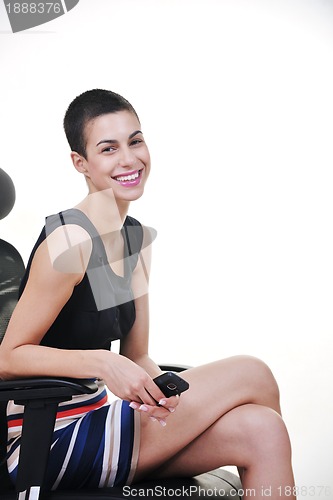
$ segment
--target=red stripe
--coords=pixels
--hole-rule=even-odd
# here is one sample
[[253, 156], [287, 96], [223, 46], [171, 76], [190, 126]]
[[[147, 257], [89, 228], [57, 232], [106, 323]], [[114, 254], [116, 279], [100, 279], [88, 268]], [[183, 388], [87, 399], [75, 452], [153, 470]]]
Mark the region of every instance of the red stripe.
[[91, 410], [96, 409], [104, 405], [107, 400], [107, 396], [106, 394], [103, 398], [94, 404], [90, 405], [89, 404], [81, 407], [79, 407], [72, 409], [67, 410], [58, 412], [56, 417], [57, 419], [78, 414], [79, 413], [85, 413]]
[[18, 420], [14, 420], [8, 421], [8, 425], [9, 429], [11, 427], [22, 426], [23, 423], [23, 419], [16, 419]]
[[[79, 414], [88, 412], [88, 411], [96, 409], [104, 405], [107, 401], [107, 395], [105, 395], [102, 399], [98, 401], [94, 404], [82, 406], [67, 410], [57, 412], [56, 418], [58, 419]], [[8, 422], [8, 426], [9, 428], [13, 427], [22, 426], [23, 424], [23, 419], [21, 418], [22, 419], [10, 420]]]

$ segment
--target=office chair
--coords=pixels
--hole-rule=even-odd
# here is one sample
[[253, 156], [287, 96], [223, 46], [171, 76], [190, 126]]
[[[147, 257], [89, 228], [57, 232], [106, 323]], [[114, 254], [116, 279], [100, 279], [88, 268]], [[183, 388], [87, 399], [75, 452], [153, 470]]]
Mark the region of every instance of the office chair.
[[[133, 485], [129, 488], [116, 487], [91, 490], [85, 489], [66, 491], [46, 491], [42, 489], [44, 473], [46, 469], [58, 404], [71, 399], [73, 395], [94, 393], [98, 388], [93, 380], [43, 377], [5, 381], [0, 381], [0, 500], [97, 500], [106, 499], [115, 500], [127, 498], [131, 499], [146, 496], [152, 500], [169, 496], [197, 499], [201, 497], [241, 499], [241, 484], [238, 476], [226, 470], [220, 469], [191, 478], [172, 478], [161, 480], [148, 480]], [[0, 240], [0, 343], [4, 335], [11, 314], [17, 301], [19, 284], [24, 272], [25, 267], [19, 252], [7, 242]], [[13, 400], [18, 404], [23, 404], [25, 409], [16, 491], [10, 480], [7, 468], [6, 457], [7, 433], [6, 408], [8, 400]], [[11, 178], [0, 168], [0, 220], [9, 213], [15, 202], [15, 190]], [[165, 371], [182, 371], [184, 367], [162, 364], [161, 369]]]

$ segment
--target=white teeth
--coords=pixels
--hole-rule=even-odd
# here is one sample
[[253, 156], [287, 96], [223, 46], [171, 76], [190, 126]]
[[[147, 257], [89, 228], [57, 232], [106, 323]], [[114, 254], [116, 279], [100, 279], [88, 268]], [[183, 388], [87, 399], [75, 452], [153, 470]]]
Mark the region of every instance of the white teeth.
[[139, 177], [139, 172], [135, 172], [137, 173], [131, 175], [125, 176], [116, 177], [116, 180], [121, 182], [134, 180]]

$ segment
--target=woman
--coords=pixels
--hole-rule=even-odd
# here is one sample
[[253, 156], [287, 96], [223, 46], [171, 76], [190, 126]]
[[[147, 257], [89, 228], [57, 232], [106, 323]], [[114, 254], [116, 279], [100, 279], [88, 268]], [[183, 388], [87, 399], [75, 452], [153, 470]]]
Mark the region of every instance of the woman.
[[[62, 376], [98, 379], [98, 395], [76, 397], [72, 402], [63, 404], [59, 409], [46, 481], [49, 488], [75, 488], [85, 486], [106, 486], [130, 484], [146, 477], [191, 476], [228, 464], [239, 467], [244, 490], [256, 489], [256, 498], [263, 498], [268, 487], [273, 499], [289, 498], [294, 484], [288, 434], [280, 415], [279, 392], [269, 368], [262, 362], [252, 357], [238, 356], [188, 370], [182, 374], [191, 386], [181, 397], [166, 398], [152, 379], [162, 372], [148, 356], [148, 305], [147, 284], [151, 233], [127, 214], [130, 202], [142, 196], [150, 170], [150, 157], [136, 112], [124, 98], [110, 91], [96, 89], [81, 94], [70, 105], [65, 116], [64, 125], [74, 167], [86, 180], [89, 192], [86, 198], [74, 208], [48, 218], [30, 258], [19, 301], [13, 314], [0, 350], [1, 377], [5, 379], [26, 376]], [[9, 470], [15, 482], [22, 408], [11, 403], [8, 409], [9, 437]], [[120, 339], [120, 354], [109, 351], [112, 339]], [[105, 386], [120, 399], [112, 403], [107, 402]]]

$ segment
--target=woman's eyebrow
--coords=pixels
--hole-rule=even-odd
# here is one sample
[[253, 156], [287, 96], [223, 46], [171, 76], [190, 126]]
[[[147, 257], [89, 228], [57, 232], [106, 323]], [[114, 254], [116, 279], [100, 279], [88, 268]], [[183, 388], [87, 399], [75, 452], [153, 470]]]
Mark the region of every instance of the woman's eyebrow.
[[140, 130], [138, 130], [136, 131], [131, 134], [130, 133], [129, 139], [133, 138], [134, 136], [138, 134], [142, 134], [142, 131]]
[[[105, 139], [100, 141], [96, 144], [96, 147], [100, 145], [101, 144], [105, 143], [109, 144], [113, 144], [118, 142], [117, 140], [109, 139]], [[130, 139], [134, 137], [134, 136], [138, 134], [142, 134], [142, 132], [141, 130], [137, 130], [129, 135], [128, 139]]]

